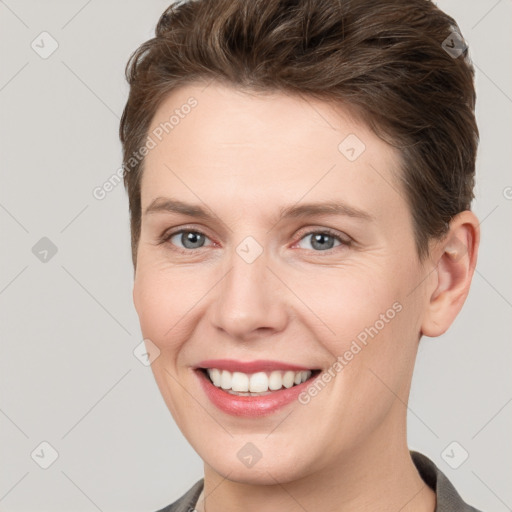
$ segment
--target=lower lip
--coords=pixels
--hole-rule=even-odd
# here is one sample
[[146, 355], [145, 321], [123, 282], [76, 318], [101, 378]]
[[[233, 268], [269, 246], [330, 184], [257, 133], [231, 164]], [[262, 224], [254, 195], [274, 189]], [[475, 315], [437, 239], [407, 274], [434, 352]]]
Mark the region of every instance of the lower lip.
[[195, 370], [201, 385], [206, 394], [213, 404], [218, 407], [222, 411], [235, 416], [252, 417], [258, 417], [270, 414], [298, 399], [299, 394], [303, 391], [315, 380], [316, 376], [298, 385], [272, 392], [271, 394], [259, 396], [243, 396], [233, 395], [215, 386], [202, 370]]

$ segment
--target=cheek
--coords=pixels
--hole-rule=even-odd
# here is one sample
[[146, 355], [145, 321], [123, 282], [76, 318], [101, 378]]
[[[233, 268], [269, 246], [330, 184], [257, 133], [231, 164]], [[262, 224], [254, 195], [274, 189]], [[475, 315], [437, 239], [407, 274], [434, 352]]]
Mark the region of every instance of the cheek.
[[[382, 271], [366, 268], [328, 268], [317, 271], [306, 280], [303, 276], [296, 280], [295, 290], [297, 295], [302, 298], [307, 305], [312, 318], [316, 316], [316, 322], [321, 321], [325, 329], [326, 335], [322, 338], [337, 352], [348, 349], [347, 342], [358, 338], [362, 342], [371, 335], [365, 329], [370, 328], [376, 324], [377, 331], [385, 331], [389, 323], [393, 322], [396, 316], [396, 308], [392, 307], [399, 299], [399, 290]], [[370, 329], [370, 333], [375, 333], [375, 329]]]
[[178, 340], [177, 332], [184, 327], [182, 320], [191, 306], [189, 296], [194, 294], [191, 285], [195, 281], [185, 279], [181, 273], [177, 272], [172, 273], [159, 270], [150, 266], [145, 267], [141, 266], [137, 270], [133, 292], [134, 303], [138, 316], [143, 336], [152, 340], [161, 350], [173, 348], [173, 340]]
[[303, 284], [298, 289], [297, 295], [302, 294], [311, 311], [310, 318], [317, 326], [316, 334], [321, 342], [335, 360], [341, 363], [332, 369], [337, 373], [342, 372], [344, 376], [338, 385], [347, 380], [363, 394], [375, 398], [386, 392], [386, 386], [379, 381], [379, 377], [394, 389], [400, 389], [407, 381], [407, 375], [412, 364], [417, 346], [417, 308], [405, 291], [409, 287], [396, 273], [367, 267], [363, 269], [327, 269], [322, 273], [317, 273], [314, 279], [303, 280]]
[[191, 299], [183, 292], [191, 289], [185, 285], [191, 280], [183, 279], [182, 271], [169, 272], [141, 262], [138, 266], [133, 291], [133, 300], [139, 319], [142, 336], [156, 345], [161, 352], [152, 364], [151, 368], [156, 382], [169, 410], [179, 424], [182, 420], [183, 412], [179, 404], [187, 403], [187, 394], [183, 387], [177, 382], [184, 377], [179, 374], [177, 361], [184, 342], [191, 335], [187, 330], [189, 326], [187, 313], [191, 308]]
[[158, 342], [167, 328], [171, 326], [163, 313], [172, 305], [172, 297], [152, 274], [144, 271], [138, 272], [134, 284], [133, 296], [134, 300], [134, 304], [138, 315], [141, 328], [144, 337], [150, 338], [153, 342]]

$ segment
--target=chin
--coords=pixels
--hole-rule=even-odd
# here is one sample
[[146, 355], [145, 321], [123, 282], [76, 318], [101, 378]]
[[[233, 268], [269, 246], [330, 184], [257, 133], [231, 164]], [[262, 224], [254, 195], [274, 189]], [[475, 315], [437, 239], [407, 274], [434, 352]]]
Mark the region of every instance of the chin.
[[207, 466], [216, 473], [229, 480], [244, 484], [259, 485], [274, 485], [278, 482], [285, 483], [297, 480], [306, 476], [314, 465], [314, 460], [307, 461], [302, 453], [298, 454], [281, 442], [278, 447], [268, 440], [253, 443], [259, 445], [261, 456], [251, 445], [251, 435], [234, 437], [230, 443], [219, 446], [201, 446], [201, 441], [197, 444], [192, 443], [195, 450]]
[[284, 484], [299, 479], [305, 475], [301, 468], [293, 467], [280, 463], [263, 465], [257, 464], [251, 468], [233, 468], [233, 464], [227, 463], [214, 465], [208, 464], [215, 472], [228, 480], [242, 484], [253, 485], [276, 485], [277, 483]]

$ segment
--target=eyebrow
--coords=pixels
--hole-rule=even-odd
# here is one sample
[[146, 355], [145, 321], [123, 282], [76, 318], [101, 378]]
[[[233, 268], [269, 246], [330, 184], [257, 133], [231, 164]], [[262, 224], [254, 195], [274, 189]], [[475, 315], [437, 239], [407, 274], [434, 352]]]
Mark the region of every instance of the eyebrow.
[[[368, 212], [338, 201], [336, 202], [309, 203], [287, 206], [280, 209], [280, 218], [300, 218], [317, 215], [334, 215], [345, 216], [370, 221], [376, 219]], [[217, 217], [200, 206], [187, 203], [174, 199], [162, 197], [158, 197], [144, 210], [144, 215], [155, 213], [176, 213], [206, 220], [215, 220]]]

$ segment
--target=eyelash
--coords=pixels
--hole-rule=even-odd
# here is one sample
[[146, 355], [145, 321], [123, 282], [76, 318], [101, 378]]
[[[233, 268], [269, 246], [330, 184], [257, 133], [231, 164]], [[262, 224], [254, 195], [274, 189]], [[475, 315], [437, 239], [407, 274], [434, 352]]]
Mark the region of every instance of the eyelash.
[[[300, 234], [299, 240], [293, 244], [295, 245], [308, 236], [316, 234], [327, 234], [340, 242], [340, 245], [334, 247], [326, 250], [320, 251], [311, 250], [311, 252], [322, 254], [323, 253], [331, 254], [337, 248], [349, 247], [352, 243], [352, 239], [344, 239], [335, 231], [334, 231], [329, 228], [321, 228], [323, 229], [311, 230]], [[171, 246], [172, 250], [182, 254], [188, 254], [188, 255], [206, 247], [202, 247], [195, 249], [183, 249], [171, 243], [170, 240], [175, 235], [188, 232], [202, 235], [209, 239], [208, 235], [196, 229], [188, 228], [180, 228], [182, 229], [163, 234], [157, 245], [166, 244]]]

